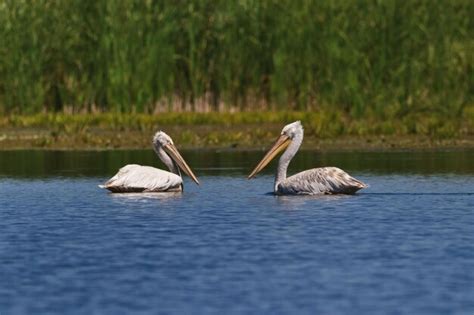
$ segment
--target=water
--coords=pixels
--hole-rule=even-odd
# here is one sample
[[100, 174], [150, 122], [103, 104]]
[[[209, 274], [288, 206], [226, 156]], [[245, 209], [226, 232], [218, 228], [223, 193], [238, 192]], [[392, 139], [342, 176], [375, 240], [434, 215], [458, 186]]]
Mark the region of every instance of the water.
[[113, 195], [96, 187], [123, 165], [132, 162], [160, 166], [151, 152], [144, 151], [60, 152], [36, 151], [0, 152], [0, 314], [350, 314], [474, 314], [474, 151], [431, 152], [300, 153], [289, 173], [318, 165], [337, 165], [372, 186], [355, 196], [279, 197], [268, 194], [273, 186], [273, 163], [262, 175], [251, 181], [244, 179], [263, 152], [182, 152], [203, 184], [199, 187], [186, 178], [184, 194], [139, 195]]

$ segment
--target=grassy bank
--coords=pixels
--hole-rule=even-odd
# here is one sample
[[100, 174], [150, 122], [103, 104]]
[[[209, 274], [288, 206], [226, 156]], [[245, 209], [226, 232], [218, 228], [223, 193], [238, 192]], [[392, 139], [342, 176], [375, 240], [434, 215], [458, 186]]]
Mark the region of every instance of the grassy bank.
[[414, 115], [398, 120], [393, 119], [385, 121], [366, 119], [353, 120], [350, 116], [337, 111], [309, 112], [279, 112], [206, 113], [164, 113], [157, 115], [133, 114], [84, 114], [76, 115], [54, 114], [39, 114], [27, 116], [12, 115], [0, 118], [0, 145], [3, 149], [14, 148], [69, 148], [73, 149], [86, 148], [148, 148], [153, 133], [161, 129], [170, 134], [181, 147], [219, 148], [230, 147], [254, 148], [268, 145], [279, 133], [285, 124], [297, 120], [301, 120], [305, 129], [305, 145], [309, 147], [321, 147], [330, 148], [334, 147], [351, 149], [361, 147], [399, 148], [449, 146], [473, 146], [474, 130], [474, 111], [460, 119], [448, 119], [434, 114]]
[[[428, 120], [403, 123], [402, 133], [414, 132], [449, 134], [457, 131], [451, 122], [464, 116], [466, 107], [473, 104], [473, 61], [472, 16], [474, 2], [470, 0], [436, 1], [427, 0], [415, 1], [331, 1], [292, 0], [238, 1], [215, 0], [173, 1], [142, 1], [50, 0], [28, 1], [2, 1], [0, 8], [0, 113], [31, 114], [42, 112], [80, 112], [107, 111], [118, 113], [144, 113], [185, 110], [195, 111], [292, 110], [320, 110], [339, 113], [355, 118], [372, 117], [373, 121], [395, 119], [389, 126], [362, 123], [365, 127], [348, 125], [318, 129], [321, 123], [313, 122], [312, 130], [324, 133], [356, 133], [363, 129], [381, 128], [390, 133], [397, 133], [396, 122], [434, 113], [449, 121]], [[80, 116], [75, 124], [80, 127], [80, 121], [90, 119]], [[147, 118], [140, 118], [139, 124], [148, 124]]]

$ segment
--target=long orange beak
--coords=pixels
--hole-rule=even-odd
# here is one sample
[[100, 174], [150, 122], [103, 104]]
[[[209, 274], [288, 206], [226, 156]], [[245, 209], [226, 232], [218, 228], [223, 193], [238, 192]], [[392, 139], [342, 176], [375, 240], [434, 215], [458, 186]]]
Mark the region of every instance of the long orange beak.
[[187, 164], [177, 149], [173, 144], [168, 144], [163, 147], [164, 149], [170, 156], [173, 160], [194, 182], [199, 185], [200, 184], [197, 178], [194, 174], [190, 167]]
[[284, 135], [281, 135], [272, 147], [266, 154], [247, 178], [250, 179], [253, 177], [265, 167], [270, 161], [290, 144], [291, 140], [288, 136]]

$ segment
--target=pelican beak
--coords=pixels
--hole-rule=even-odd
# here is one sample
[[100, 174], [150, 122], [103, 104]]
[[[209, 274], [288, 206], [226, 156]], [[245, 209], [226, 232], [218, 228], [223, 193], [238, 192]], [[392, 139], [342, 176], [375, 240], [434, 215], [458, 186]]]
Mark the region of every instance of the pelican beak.
[[290, 144], [291, 140], [287, 135], [282, 134], [277, 140], [273, 146], [266, 154], [263, 158], [258, 164], [248, 177], [249, 180], [253, 177], [265, 167], [275, 156], [283, 150]]
[[197, 184], [199, 185], [199, 182], [197, 178], [194, 174], [190, 167], [187, 164], [177, 149], [173, 144], [168, 144], [164, 146], [163, 147], [163, 148], [170, 156], [177, 165]]

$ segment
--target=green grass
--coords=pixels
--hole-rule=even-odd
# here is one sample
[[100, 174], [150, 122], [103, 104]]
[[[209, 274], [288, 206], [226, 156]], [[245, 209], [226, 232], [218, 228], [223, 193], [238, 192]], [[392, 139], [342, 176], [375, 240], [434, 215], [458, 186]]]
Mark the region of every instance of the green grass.
[[[302, 118], [310, 130], [323, 134], [360, 133], [376, 133], [379, 129], [386, 133], [462, 133], [462, 122], [472, 115], [474, 77], [473, 0], [368, 1], [253, 0], [129, 1], [65, 0], [7, 1], [0, 2], [0, 114], [25, 114], [67, 112], [153, 113], [157, 111], [240, 111], [279, 110], [316, 111], [308, 118], [303, 114], [265, 113], [265, 120], [278, 122]], [[212, 122], [222, 116], [176, 115], [169, 114], [154, 118], [143, 116], [101, 116], [112, 124], [148, 126], [158, 119], [181, 123]], [[259, 120], [252, 115], [229, 116], [225, 120]], [[53, 116], [57, 120], [75, 119], [73, 123], [96, 118]], [[52, 119], [45, 115], [26, 119]]]
[[301, 120], [307, 135], [330, 139], [342, 136], [361, 136], [384, 135], [391, 136], [420, 135], [441, 138], [472, 136], [474, 128], [474, 111], [471, 111], [470, 116], [462, 119], [451, 119], [435, 114], [423, 114], [409, 115], [403, 118], [383, 121], [371, 118], [355, 119], [341, 111], [326, 111], [300, 112], [295, 111], [289, 112], [283, 111], [261, 112], [219, 113], [162, 113], [157, 115], [137, 114], [113, 114], [109, 113], [95, 114], [79, 114], [73, 115], [57, 114], [11, 115], [0, 118], [0, 129], [37, 128], [50, 130], [56, 133], [75, 134], [88, 133], [91, 129], [123, 131], [137, 131], [142, 133], [151, 134], [158, 129], [163, 129], [181, 127], [185, 136], [187, 127], [191, 128], [195, 126], [209, 126], [209, 134], [229, 131], [233, 134], [239, 133], [239, 126], [253, 126], [257, 129], [265, 130], [265, 126], [270, 126], [279, 130], [286, 124], [296, 120]]

